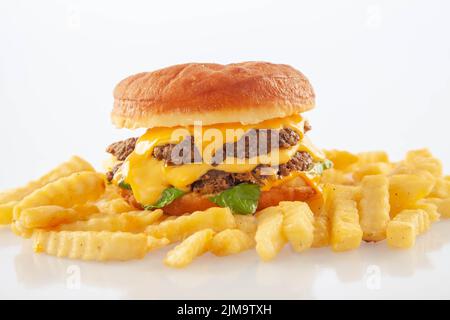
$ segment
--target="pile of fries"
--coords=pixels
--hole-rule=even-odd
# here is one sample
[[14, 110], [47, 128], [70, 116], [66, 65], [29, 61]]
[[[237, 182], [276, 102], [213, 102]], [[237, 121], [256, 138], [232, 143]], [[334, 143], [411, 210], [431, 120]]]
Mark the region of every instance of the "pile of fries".
[[0, 224], [10, 225], [13, 232], [19, 236], [32, 239], [35, 251], [57, 256], [85, 260], [126, 260], [142, 258], [149, 252], [177, 242], [181, 242], [167, 253], [164, 263], [172, 267], [185, 267], [197, 257], [207, 252], [220, 256], [235, 254], [254, 248], [263, 261], [271, 261], [288, 242], [296, 253], [310, 248], [330, 246], [333, 251], [345, 251], [358, 248], [362, 240], [371, 242], [385, 240], [390, 247], [407, 248], [414, 246], [416, 237], [429, 229], [431, 224], [443, 217], [450, 217], [450, 177], [442, 175], [442, 164], [426, 150], [409, 151], [403, 161], [392, 163], [385, 152], [370, 152], [355, 154], [344, 151], [332, 150], [325, 153], [334, 164], [333, 168], [325, 171], [322, 178], [323, 196], [307, 202], [281, 202], [278, 206], [267, 208], [253, 215], [235, 215], [227, 208], [214, 208], [178, 217], [164, 215], [162, 210], [146, 211], [137, 211], [122, 198], [117, 187], [106, 183], [104, 174], [96, 172], [89, 163], [78, 157], [73, 157], [39, 179], [23, 187], [0, 193]]

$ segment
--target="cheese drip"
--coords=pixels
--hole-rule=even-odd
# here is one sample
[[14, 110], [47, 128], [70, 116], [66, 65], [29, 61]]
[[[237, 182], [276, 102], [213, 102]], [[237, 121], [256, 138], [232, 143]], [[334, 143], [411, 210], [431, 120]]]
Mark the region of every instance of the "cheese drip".
[[[288, 162], [297, 151], [308, 151], [316, 161], [324, 160], [324, 156], [320, 150], [316, 149], [303, 134], [304, 121], [300, 115], [295, 115], [290, 117], [273, 119], [265, 121], [255, 125], [229, 124], [221, 124], [210, 126], [196, 126], [167, 128], [163, 127], [149, 129], [144, 135], [139, 138], [134, 151], [127, 159], [123, 165], [121, 174], [125, 182], [131, 186], [134, 196], [139, 203], [146, 205], [155, 203], [160, 197], [163, 190], [171, 186], [188, 192], [190, 185], [210, 170], [214, 169], [232, 173], [242, 173], [251, 171], [260, 164], [278, 165]], [[300, 136], [300, 141], [297, 145], [284, 149], [274, 149], [270, 153], [247, 159], [226, 158], [223, 163], [214, 166], [208, 162], [216, 150], [222, 147], [224, 143], [237, 142], [249, 129], [280, 129], [282, 128], [290, 128], [296, 131]], [[201, 152], [203, 162], [171, 166], [152, 157], [152, 151], [155, 146], [171, 143], [179, 143], [188, 135], [194, 136], [194, 143]], [[316, 185], [312, 178], [302, 173], [302, 178], [310, 185]]]

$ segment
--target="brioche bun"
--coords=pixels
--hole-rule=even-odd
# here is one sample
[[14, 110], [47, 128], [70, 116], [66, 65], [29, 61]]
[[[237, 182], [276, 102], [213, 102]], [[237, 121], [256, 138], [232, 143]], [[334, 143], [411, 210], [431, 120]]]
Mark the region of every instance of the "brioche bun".
[[226, 65], [205, 63], [192, 63], [177, 65], [151, 72], [140, 73], [129, 77], [121, 81], [114, 90], [114, 107], [111, 115], [113, 123], [120, 128], [143, 128], [184, 126], [193, 125], [195, 121], [201, 121], [203, 125], [238, 122], [245, 124], [258, 123], [268, 119], [285, 117], [310, 110], [314, 107], [314, 91], [308, 79], [299, 71], [287, 65], [262, 62], [244, 62]]

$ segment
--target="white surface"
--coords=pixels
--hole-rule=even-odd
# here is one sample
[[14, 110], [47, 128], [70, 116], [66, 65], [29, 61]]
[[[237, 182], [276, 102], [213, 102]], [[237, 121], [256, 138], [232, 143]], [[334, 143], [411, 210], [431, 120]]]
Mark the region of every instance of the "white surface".
[[234, 256], [219, 258], [209, 254], [201, 257], [186, 269], [178, 270], [165, 267], [162, 262], [166, 250], [149, 254], [145, 259], [132, 262], [108, 263], [90, 263], [33, 254], [30, 240], [19, 240], [8, 230], [0, 230], [1, 284], [0, 298], [24, 298], [95, 299], [99, 298], [138, 299], [311, 299], [418, 299], [450, 299], [450, 275], [448, 271], [450, 251], [450, 220], [433, 225], [432, 230], [418, 239], [415, 247], [410, 250], [392, 250], [387, 248], [385, 243], [363, 244], [359, 250], [336, 254], [327, 248], [311, 250], [301, 254], [295, 254], [287, 247], [272, 263], [261, 263], [253, 250]]
[[[83, 155], [99, 167], [105, 146], [113, 141], [136, 133], [116, 130], [109, 123], [113, 87], [122, 78], [130, 74], [189, 61], [226, 63], [247, 60], [265, 60], [290, 64], [302, 70], [311, 80], [317, 93], [317, 109], [308, 114], [314, 128], [311, 134], [313, 141], [321, 147], [360, 150], [385, 149], [397, 160], [409, 149], [427, 146], [447, 165], [450, 161], [449, 135], [450, 73], [450, 43], [448, 39], [450, 2], [446, 1], [376, 1], [248, 1], [160, 1], [156, 4], [146, 1], [0, 1], [0, 138], [2, 154], [0, 162], [0, 189], [18, 185], [38, 176], [73, 154]], [[301, 256], [284, 253], [271, 265], [260, 264], [253, 253], [225, 259], [203, 258], [186, 270], [179, 272], [161, 267], [161, 253], [140, 262], [121, 264], [87, 264], [31, 255], [28, 243], [23, 252], [19, 247], [22, 241], [0, 230], [0, 297], [163, 297], [167, 298], [204, 297], [254, 298], [347, 297], [434, 297], [449, 298], [449, 278], [445, 268], [450, 264], [448, 222], [442, 222], [420, 240], [414, 250], [402, 252], [384, 250], [384, 243], [340, 256], [326, 250], [314, 250]], [[82, 285], [80, 290], [67, 290], [65, 283], [67, 265], [80, 265]], [[380, 267], [382, 290], [368, 290], [364, 278], [370, 264]]]

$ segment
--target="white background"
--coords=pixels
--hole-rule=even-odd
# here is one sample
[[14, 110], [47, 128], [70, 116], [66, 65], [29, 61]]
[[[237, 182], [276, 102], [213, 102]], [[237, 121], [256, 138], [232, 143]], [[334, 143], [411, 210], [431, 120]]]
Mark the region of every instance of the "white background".
[[[375, 0], [343, 1], [104, 1], [0, 1], [0, 138], [1, 144], [0, 189], [16, 186], [36, 177], [73, 154], [81, 155], [99, 167], [105, 155], [103, 151], [109, 143], [137, 133], [113, 128], [109, 120], [113, 88], [118, 81], [131, 74], [190, 61], [227, 63], [248, 60], [263, 60], [290, 64], [306, 74], [314, 86], [317, 96], [317, 108], [308, 114], [313, 126], [312, 139], [319, 147], [348, 149], [355, 151], [385, 149], [397, 160], [410, 148], [428, 147], [445, 162], [447, 173], [450, 159], [449, 137], [450, 77], [450, 1], [379, 1]], [[1, 297], [174, 297], [283, 298], [314, 297], [450, 297], [449, 276], [444, 266], [449, 266], [448, 223], [443, 222], [413, 250], [394, 254], [381, 246], [367, 246], [354, 253], [337, 255], [321, 250], [298, 258], [285, 253], [282, 262], [262, 266], [252, 254], [217, 261], [206, 257], [189, 271], [175, 272], [166, 270], [153, 258], [125, 265], [103, 265], [81, 264], [88, 280], [80, 290], [70, 291], [64, 281], [69, 262], [46, 257], [30, 257], [29, 249], [18, 250], [22, 240], [11, 237], [8, 230], [0, 230]], [[378, 267], [384, 281], [384, 289], [370, 290], [365, 275], [372, 262]], [[209, 274], [216, 269], [233, 275], [214, 278]], [[160, 293], [148, 290], [141, 284], [158, 287]], [[242, 272], [235, 268], [241, 264], [250, 269]], [[117, 277], [132, 277], [130, 281], [117, 281]], [[392, 263], [404, 264], [406, 273]], [[299, 279], [296, 287], [287, 277]], [[100, 273], [105, 277], [102, 281], [94, 281]], [[338, 271], [349, 273], [342, 279]]]

